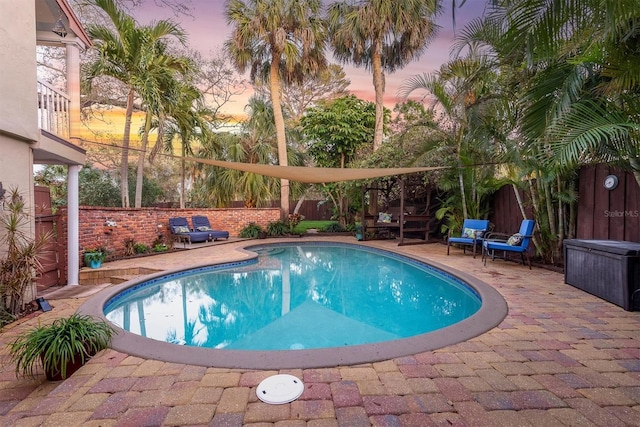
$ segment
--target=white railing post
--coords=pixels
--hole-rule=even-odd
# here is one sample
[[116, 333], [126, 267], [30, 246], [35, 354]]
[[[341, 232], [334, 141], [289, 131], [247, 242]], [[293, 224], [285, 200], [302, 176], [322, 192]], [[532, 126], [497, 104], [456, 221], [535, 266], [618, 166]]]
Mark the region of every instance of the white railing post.
[[63, 138], [68, 139], [70, 135], [70, 100], [69, 96], [44, 82], [38, 80], [37, 84], [38, 90], [38, 122], [39, 128], [50, 132]]

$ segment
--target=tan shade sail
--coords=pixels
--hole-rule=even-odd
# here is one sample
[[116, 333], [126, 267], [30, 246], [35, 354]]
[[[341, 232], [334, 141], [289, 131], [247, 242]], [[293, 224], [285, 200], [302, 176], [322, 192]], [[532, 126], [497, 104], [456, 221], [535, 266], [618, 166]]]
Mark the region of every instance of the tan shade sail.
[[290, 180], [290, 181], [306, 183], [324, 183], [377, 178], [387, 176], [409, 174], [442, 169], [447, 168], [442, 166], [436, 167], [383, 168], [368, 168], [364, 169], [350, 168], [329, 168], [273, 165], [230, 162], [190, 157], [186, 157], [185, 160], [203, 163], [221, 167], [273, 177]]

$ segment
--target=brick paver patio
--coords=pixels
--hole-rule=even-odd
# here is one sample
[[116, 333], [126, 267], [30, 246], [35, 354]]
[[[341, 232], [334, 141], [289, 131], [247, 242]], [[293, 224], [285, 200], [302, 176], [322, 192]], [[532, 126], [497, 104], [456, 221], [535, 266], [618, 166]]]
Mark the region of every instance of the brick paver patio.
[[[500, 326], [471, 340], [437, 350], [374, 363], [318, 369], [264, 371], [210, 368], [136, 358], [107, 349], [64, 382], [47, 382], [42, 375], [34, 379], [15, 377], [13, 366], [6, 359], [6, 345], [20, 332], [33, 325], [73, 313], [87, 297], [50, 297], [53, 310], [13, 323], [0, 333], [0, 424], [8, 426], [239, 426], [243, 425], [288, 427], [361, 426], [635, 426], [640, 425], [640, 312], [629, 312], [565, 284], [561, 273], [497, 260], [483, 267], [481, 261], [454, 249], [447, 258], [445, 247], [439, 244], [398, 247], [394, 241], [374, 241], [367, 244], [432, 260], [474, 275], [497, 289], [508, 302], [509, 313]], [[244, 255], [232, 251], [243, 243], [237, 242], [191, 250], [186, 258], [182, 252], [108, 263], [103, 268], [134, 266], [169, 270], [187, 262], [212, 262]], [[300, 399], [285, 405], [269, 405], [258, 400], [254, 391], [262, 379], [277, 373], [289, 373], [302, 379], [306, 388]]]

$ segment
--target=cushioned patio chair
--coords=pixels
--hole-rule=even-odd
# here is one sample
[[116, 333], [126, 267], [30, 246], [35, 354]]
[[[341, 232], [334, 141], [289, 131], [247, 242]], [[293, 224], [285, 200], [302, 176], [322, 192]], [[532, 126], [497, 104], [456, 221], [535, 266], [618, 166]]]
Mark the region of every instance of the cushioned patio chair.
[[202, 231], [195, 231], [190, 228], [186, 218], [182, 217], [169, 218], [169, 221], [171, 234], [177, 241], [185, 243], [197, 243], [209, 241], [213, 239], [210, 232]]
[[495, 258], [495, 251], [503, 251], [503, 257], [506, 259], [507, 252], [518, 253], [521, 255], [523, 266], [525, 263], [525, 255], [528, 263], [529, 269], [531, 269], [531, 264], [528, 252], [529, 244], [533, 235], [535, 224], [535, 220], [523, 220], [519, 232], [510, 236], [505, 234], [497, 233], [491, 233], [486, 236], [482, 246], [483, 250], [482, 255], [483, 262], [486, 266], [486, 258], [490, 256], [492, 260]]
[[475, 259], [477, 251], [476, 248], [482, 244], [483, 238], [489, 227], [489, 220], [471, 219], [465, 219], [463, 225], [462, 232], [460, 237], [452, 237], [450, 232], [447, 241], [447, 256], [450, 252], [450, 246], [453, 244], [462, 246], [463, 250], [463, 253], [466, 253], [466, 247], [470, 245], [473, 249], [473, 256]]
[[229, 231], [215, 230], [210, 226], [210, 222], [206, 216], [201, 216], [197, 215], [191, 217], [192, 223], [195, 231], [209, 232], [212, 237], [213, 242], [218, 239], [229, 239]]

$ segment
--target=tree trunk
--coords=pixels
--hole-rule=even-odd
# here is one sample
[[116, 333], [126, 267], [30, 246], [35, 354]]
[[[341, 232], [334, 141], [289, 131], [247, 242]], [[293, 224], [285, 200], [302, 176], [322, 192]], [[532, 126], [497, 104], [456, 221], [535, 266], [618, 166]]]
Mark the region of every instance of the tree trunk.
[[[281, 56], [279, 52], [273, 52], [272, 57], [272, 61], [270, 67], [270, 83], [271, 99], [273, 108], [276, 131], [278, 150], [278, 161], [280, 166], [288, 166], [286, 138], [284, 120], [281, 104], [280, 95], [279, 70], [279, 61]], [[280, 197], [281, 205], [281, 220], [287, 221], [289, 213], [289, 192], [290, 194], [289, 180], [281, 179]]]
[[121, 183], [121, 199], [122, 207], [126, 208], [130, 207], [129, 199], [128, 180], [128, 158], [130, 139], [130, 135], [134, 98], [134, 91], [131, 87], [128, 94], [125, 120], [125, 124], [123, 137], [121, 159], [120, 175]]
[[156, 142], [154, 146], [150, 151], [149, 157], [149, 161], [151, 164], [154, 162], [155, 158], [162, 148], [164, 133], [164, 125], [165, 119], [162, 114], [159, 118]]
[[135, 199], [134, 204], [135, 208], [141, 208], [142, 192], [143, 183], [144, 165], [146, 152], [151, 125], [151, 113], [147, 111], [145, 119], [145, 126], [141, 142], [141, 146], [138, 159], [137, 166], [136, 184], [135, 193]]
[[[527, 217], [522, 198], [520, 195], [518, 187], [514, 184], [512, 184], [512, 189], [513, 187], [515, 197], [517, 201], [521, 214], [523, 219], [527, 219]], [[538, 241], [534, 234], [532, 238], [533, 243], [536, 248], [540, 248], [539, 242]], [[530, 181], [529, 184], [531, 184]]]
[[379, 43], [376, 43], [375, 49], [372, 58], [373, 83], [375, 92], [375, 128], [373, 144], [373, 150], [377, 151], [380, 147], [383, 141], [384, 117], [384, 103], [385, 81], [384, 73], [382, 67], [381, 55]]
[[182, 143], [182, 147], [181, 168], [181, 175], [180, 206], [181, 210], [185, 208], [185, 199], [184, 195], [185, 191], [186, 169], [185, 163], [186, 147], [186, 143], [183, 139]]
[[461, 154], [462, 144], [462, 135], [457, 135], [458, 131], [454, 129], [454, 133], [458, 140], [457, 152], [458, 170], [458, 175], [460, 188], [461, 200], [461, 205], [463, 213], [463, 218], [466, 219], [468, 218], [468, 212], [466, 200], [466, 193], [464, 183], [463, 171]]
[[294, 213], [297, 214], [303, 203], [306, 197], [306, 190], [300, 197], [294, 209]]
[[[563, 242], [565, 238], [566, 222], [565, 211], [565, 207], [560, 198], [558, 200], [558, 239], [556, 243], [556, 259], [561, 259], [562, 257]], [[557, 179], [558, 192], [563, 190], [562, 186], [562, 182], [560, 177], [558, 174]]]

